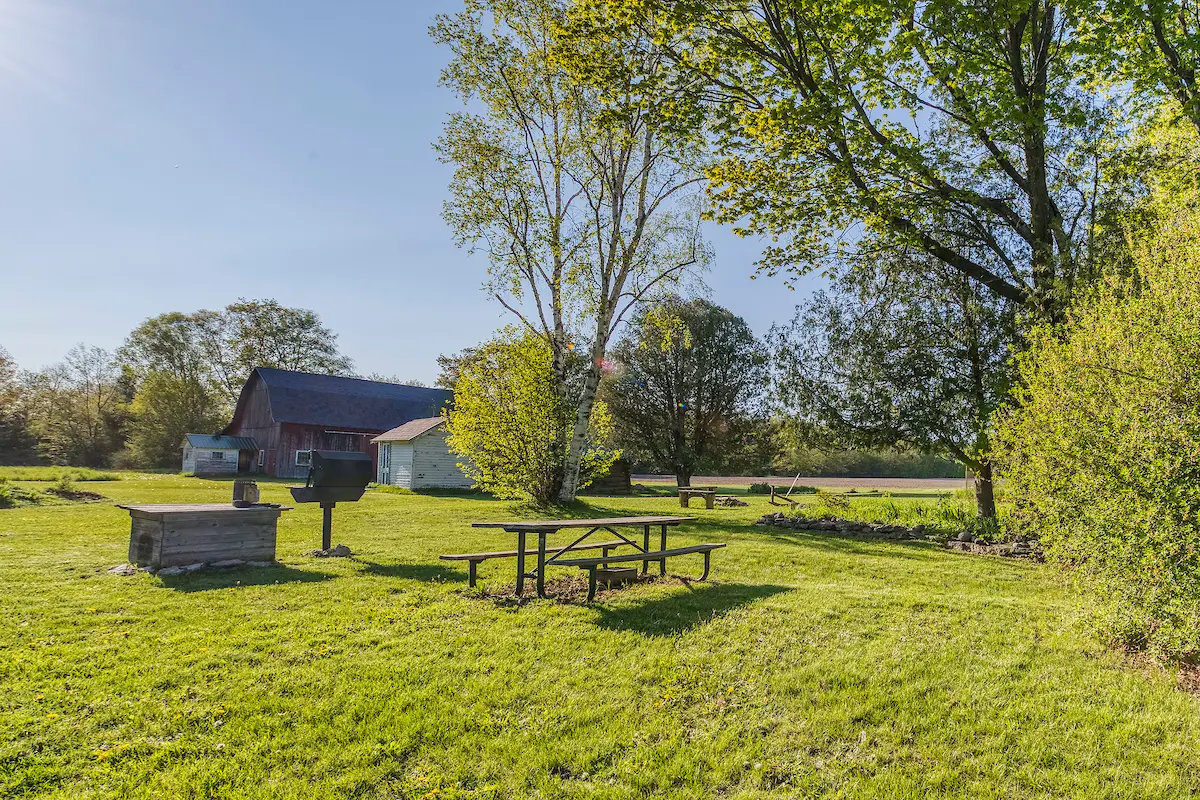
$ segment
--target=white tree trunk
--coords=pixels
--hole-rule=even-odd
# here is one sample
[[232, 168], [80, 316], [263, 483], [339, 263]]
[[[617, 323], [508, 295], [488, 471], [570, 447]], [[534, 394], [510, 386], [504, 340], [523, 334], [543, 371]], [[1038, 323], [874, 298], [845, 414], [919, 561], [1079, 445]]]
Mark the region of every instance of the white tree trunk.
[[[607, 344], [598, 335], [597, 342], [592, 348], [591, 362], [587, 371], [578, 404], [575, 423], [568, 449], [563, 482], [558, 500], [564, 503], [574, 501], [578, 489], [582, 457], [588, 442], [590, 419], [596, 396], [601, 375], [600, 363], [603, 359]], [[607, 329], [606, 323], [601, 329]]]

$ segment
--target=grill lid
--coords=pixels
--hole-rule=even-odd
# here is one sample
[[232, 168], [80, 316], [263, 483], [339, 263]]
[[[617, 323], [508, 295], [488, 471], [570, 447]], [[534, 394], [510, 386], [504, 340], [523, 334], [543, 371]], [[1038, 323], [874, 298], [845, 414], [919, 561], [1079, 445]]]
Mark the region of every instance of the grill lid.
[[373, 477], [372, 460], [368, 454], [356, 452], [328, 451], [314, 450], [311, 454], [311, 463], [306, 486], [317, 489], [333, 487], [345, 487], [364, 488]]

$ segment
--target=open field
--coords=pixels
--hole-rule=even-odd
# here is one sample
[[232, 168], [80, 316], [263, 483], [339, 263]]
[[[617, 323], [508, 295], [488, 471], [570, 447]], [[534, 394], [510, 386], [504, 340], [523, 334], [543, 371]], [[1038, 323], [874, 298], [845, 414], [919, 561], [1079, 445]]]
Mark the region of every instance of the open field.
[[[751, 526], [769, 506], [757, 496], [748, 508], [690, 511], [697, 519], [670, 542], [725, 541], [707, 585], [671, 579], [606, 593], [593, 607], [580, 602], [578, 574], [559, 569], [565, 599], [517, 603], [509, 598], [513, 563], [492, 561], [481, 567], [482, 593], [466, 589], [466, 569], [437, 561], [438, 553], [511, 548], [504, 533], [470, 529], [470, 521], [527, 516], [529, 512], [488, 498], [374, 492], [335, 511], [334, 540], [354, 548], [355, 558], [322, 560], [305, 555], [319, 540], [319, 508], [304, 506], [283, 515], [278, 567], [210, 572], [170, 578], [113, 576], [104, 570], [126, 560], [128, 513], [99, 503], [19, 508], [0, 515], [0, 797], [354, 798], [793, 798], [1179, 798], [1195, 796], [1200, 780], [1200, 701], [1178, 690], [1169, 672], [1132, 668], [1075, 627], [1072, 599], [1045, 565], [951, 554], [927, 543], [876, 542]], [[173, 476], [131, 474], [99, 488], [117, 502], [219, 502], [229, 499], [230, 483]], [[580, 515], [678, 512], [673, 497], [589, 498]], [[283, 485], [262, 483], [264, 500], [287, 502]], [[697, 574], [699, 558], [672, 562], [671, 573]]]
[[[827, 477], [800, 477], [796, 482], [797, 487], [802, 485], [825, 489], [838, 490], [855, 489], [860, 491], [874, 489], [884, 491], [932, 493], [937, 492], [951, 492], [965, 487], [964, 479], [924, 478], [849, 478]], [[785, 490], [793, 483], [794, 477], [769, 476], [765, 477], [730, 476], [696, 476], [691, 480], [694, 485], [715, 485], [723, 487], [744, 487], [754, 483], [768, 483]], [[674, 476], [650, 475], [633, 475], [631, 481], [649, 486], [664, 484], [675, 485]]]

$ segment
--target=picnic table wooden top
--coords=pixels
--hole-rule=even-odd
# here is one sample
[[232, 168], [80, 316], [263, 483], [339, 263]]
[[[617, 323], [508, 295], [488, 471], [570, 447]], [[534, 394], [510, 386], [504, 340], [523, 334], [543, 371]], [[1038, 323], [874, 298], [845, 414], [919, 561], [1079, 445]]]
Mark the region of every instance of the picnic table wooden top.
[[695, 521], [695, 517], [679, 516], [641, 516], [612, 518], [547, 520], [496, 522], [483, 522], [473, 523], [471, 527], [482, 528], [502, 528], [509, 531], [553, 531], [570, 528], [594, 528], [612, 526], [639, 525], [676, 525], [686, 522]]

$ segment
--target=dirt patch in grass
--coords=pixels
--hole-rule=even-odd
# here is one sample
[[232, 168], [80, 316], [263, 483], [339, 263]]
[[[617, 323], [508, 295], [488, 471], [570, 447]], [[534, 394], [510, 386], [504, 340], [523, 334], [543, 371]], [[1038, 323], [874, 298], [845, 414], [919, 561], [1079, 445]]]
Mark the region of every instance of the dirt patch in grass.
[[92, 491], [76, 489], [62, 489], [55, 487], [44, 490], [45, 493], [61, 499], [73, 502], [94, 502], [108, 499], [103, 495]]

